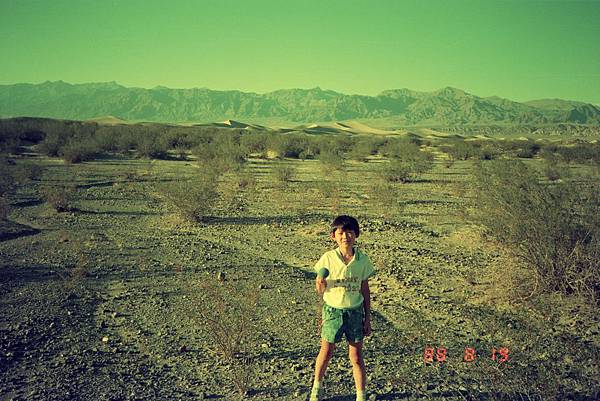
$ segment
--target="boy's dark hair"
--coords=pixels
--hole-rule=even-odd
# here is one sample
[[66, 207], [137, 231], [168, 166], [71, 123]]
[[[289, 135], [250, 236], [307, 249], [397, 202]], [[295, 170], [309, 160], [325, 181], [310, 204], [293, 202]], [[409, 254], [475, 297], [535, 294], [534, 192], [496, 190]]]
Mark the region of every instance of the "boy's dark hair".
[[360, 234], [360, 230], [358, 221], [353, 217], [346, 215], [337, 216], [331, 224], [331, 233], [334, 233], [338, 228], [342, 228], [342, 230], [351, 230], [355, 233], [357, 238]]

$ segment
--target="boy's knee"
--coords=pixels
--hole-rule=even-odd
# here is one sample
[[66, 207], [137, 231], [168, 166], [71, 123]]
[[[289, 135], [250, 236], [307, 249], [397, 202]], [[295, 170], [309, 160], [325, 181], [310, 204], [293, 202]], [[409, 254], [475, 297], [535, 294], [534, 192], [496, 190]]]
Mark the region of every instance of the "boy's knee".
[[362, 365], [363, 361], [362, 352], [359, 350], [350, 349], [349, 354], [349, 358], [352, 365]]
[[332, 358], [335, 347], [334, 345], [330, 345], [326, 346], [322, 346], [320, 352], [325, 360], [329, 361]]

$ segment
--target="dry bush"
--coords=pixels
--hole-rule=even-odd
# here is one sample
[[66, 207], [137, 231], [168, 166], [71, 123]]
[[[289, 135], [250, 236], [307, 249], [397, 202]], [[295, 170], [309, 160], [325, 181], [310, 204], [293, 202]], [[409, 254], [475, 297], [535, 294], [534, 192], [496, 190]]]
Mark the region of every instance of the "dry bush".
[[84, 161], [92, 160], [100, 154], [100, 149], [98, 145], [95, 141], [88, 139], [89, 140], [79, 141], [74, 140], [65, 144], [60, 150], [60, 155], [66, 163], [72, 164], [76, 163], [80, 163]]
[[[58, 274], [62, 280], [63, 289], [67, 297], [75, 295], [81, 292], [85, 283], [85, 280], [88, 274], [91, 263], [90, 256], [86, 253], [84, 244], [80, 241], [75, 241], [70, 250], [74, 257], [74, 262], [68, 266], [66, 270]], [[64, 244], [70, 241], [70, 236], [63, 230], [59, 235], [59, 241]]]
[[328, 147], [321, 150], [319, 157], [321, 164], [322, 169], [325, 174], [331, 174], [339, 171], [343, 171], [345, 165], [343, 155], [340, 150], [335, 148]]
[[226, 368], [226, 373], [241, 397], [247, 393], [252, 383], [254, 374], [253, 370], [251, 353], [258, 328], [257, 306], [259, 301], [259, 293], [252, 289], [243, 287], [240, 283], [228, 279], [219, 280], [215, 277], [211, 279], [191, 284], [187, 290], [189, 313], [191, 317], [210, 339], [214, 356], [222, 360]]
[[6, 220], [8, 217], [10, 213], [10, 204], [8, 200], [3, 196], [0, 196], [0, 220]]
[[398, 185], [384, 180], [375, 180], [369, 188], [369, 198], [379, 206], [384, 216], [390, 218], [396, 217], [402, 213], [403, 207], [400, 202], [401, 194], [401, 190]]
[[44, 171], [44, 167], [43, 167], [38, 164], [28, 163], [26, 164], [22, 164], [17, 167], [14, 173], [15, 180], [20, 183], [25, 183], [29, 181], [35, 180], [39, 180], [42, 175]]
[[66, 185], [52, 186], [45, 186], [41, 188], [41, 193], [42, 197], [52, 208], [58, 212], [65, 212], [73, 210], [72, 203], [76, 193], [76, 186], [72, 184], [64, 184]]
[[551, 184], [540, 183], [536, 174], [519, 161], [496, 161], [480, 164], [475, 173], [476, 212], [472, 215], [486, 230], [486, 234], [506, 246], [517, 259], [534, 269], [539, 291], [558, 291], [565, 294], [584, 295], [595, 302], [600, 299], [600, 183], [596, 180], [582, 180]]
[[218, 199], [219, 195], [217, 191], [218, 179], [217, 173], [212, 170], [208, 169], [195, 174], [189, 179], [185, 181], [180, 181], [163, 188], [163, 192], [176, 208], [182, 217], [188, 221], [199, 222], [205, 221], [214, 210], [214, 202]]
[[252, 173], [245, 171], [239, 171], [228, 175], [223, 178], [218, 187], [218, 190], [224, 209], [229, 212], [241, 212], [246, 210], [254, 195], [256, 187], [256, 180]]
[[559, 163], [558, 159], [547, 159], [544, 164], [542, 170], [545, 177], [550, 181], [557, 181], [561, 179], [569, 178], [570, 174], [568, 166]]
[[8, 195], [14, 190], [15, 186], [15, 180], [11, 170], [6, 159], [0, 156], [0, 220], [6, 220], [10, 212], [10, 203], [8, 199]]
[[331, 214], [339, 214], [343, 211], [345, 206], [343, 197], [344, 195], [343, 181], [345, 183], [346, 175], [345, 171], [342, 171], [329, 175], [326, 179], [317, 181], [315, 185], [320, 196], [318, 200], [319, 206], [326, 208]]
[[296, 174], [296, 169], [293, 165], [287, 164], [283, 164], [279, 163], [272, 169], [276, 182], [282, 184], [286, 184], [293, 180]]

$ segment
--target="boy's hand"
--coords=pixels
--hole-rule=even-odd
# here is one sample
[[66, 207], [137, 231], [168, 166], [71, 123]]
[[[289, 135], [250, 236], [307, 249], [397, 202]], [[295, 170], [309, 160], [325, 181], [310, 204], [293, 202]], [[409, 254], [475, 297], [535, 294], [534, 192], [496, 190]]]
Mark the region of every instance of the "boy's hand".
[[363, 332], [364, 336], [370, 336], [372, 332], [370, 318], [365, 318], [363, 322]]
[[325, 291], [327, 287], [327, 283], [325, 278], [321, 278], [317, 277], [316, 282], [316, 290], [319, 295], [322, 295]]

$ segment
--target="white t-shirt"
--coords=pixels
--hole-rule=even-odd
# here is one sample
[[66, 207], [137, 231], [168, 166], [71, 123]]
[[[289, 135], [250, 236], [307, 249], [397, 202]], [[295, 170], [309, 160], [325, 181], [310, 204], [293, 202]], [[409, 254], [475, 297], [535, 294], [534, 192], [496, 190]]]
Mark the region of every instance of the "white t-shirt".
[[367, 255], [355, 247], [353, 259], [346, 265], [343, 260], [339, 248], [326, 252], [314, 266], [316, 273], [325, 266], [329, 271], [329, 275], [326, 280], [327, 282], [327, 287], [323, 297], [326, 304], [332, 307], [342, 309], [352, 309], [360, 307], [364, 300], [361, 291], [361, 282], [367, 279], [375, 273], [373, 265]]

